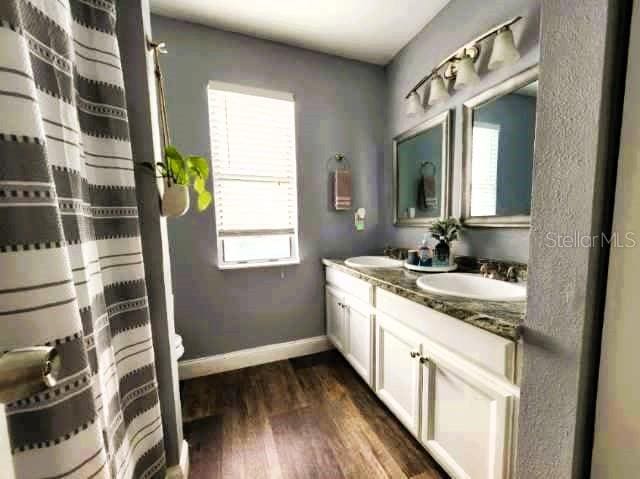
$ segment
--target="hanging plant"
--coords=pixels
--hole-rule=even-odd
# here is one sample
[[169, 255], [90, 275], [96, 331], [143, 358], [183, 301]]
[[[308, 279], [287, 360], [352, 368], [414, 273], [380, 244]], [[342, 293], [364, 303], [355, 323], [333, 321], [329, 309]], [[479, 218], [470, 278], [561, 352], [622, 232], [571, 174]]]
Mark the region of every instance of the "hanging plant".
[[157, 81], [160, 119], [162, 138], [162, 143], [164, 147], [164, 161], [156, 163], [143, 163], [143, 165], [164, 179], [165, 188], [161, 200], [161, 207], [163, 216], [181, 216], [189, 209], [190, 203], [189, 189], [191, 186], [197, 195], [197, 209], [201, 212], [207, 209], [212, 201], [212, 195], [206, 188], [206, 184], [209, 174], [209, 166], [206, 158], [199, 156], [183, 156], [176, 147], [171, 144], [163, 79], [159, 58], [159, 54], [167, 52], [164, 43], [157, 43], [149, 42], [148, 47], [154, 51], [155, 73]]
[[197, 209], [201, 212], [207, 209], [212, 201], [212, 194], [206, 189], [206, 184], [209, 174], [209, 166], [206, 158], [199, 156], [183, 156], [174, 145], [166, 145], [164, 162], [158, 162], [155, 166], [150, 163], [143, 163], [144, 166], [159, 174], [165, 181], [165, 193], [163, 197], [163, 213], [168, 216], [179, 216], [185, 213], [189, 206], [189, 197], [188, 190], [191, 186], [197, 195]]

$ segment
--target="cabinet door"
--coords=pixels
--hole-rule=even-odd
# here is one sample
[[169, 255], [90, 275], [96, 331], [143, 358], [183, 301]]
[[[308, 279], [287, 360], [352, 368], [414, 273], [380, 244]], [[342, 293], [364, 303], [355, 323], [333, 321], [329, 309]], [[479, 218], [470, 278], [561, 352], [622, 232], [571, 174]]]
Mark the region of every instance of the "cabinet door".
[[346, 299], [347, 307], [346, 311], [347, 317], [347, 334], [348, 336], [346, 357], [353, 367], [369, 385], [372, 385], [373, 353], [373, 316], [369, 306], [354, 298], [347, 296]]
[[337, 349], [346, 355], [347, 326], [345, 308], [343, 295], [333, 288], [327, 285], [326, 290], [326, 319], [327, 335]]
[[420, 365], [419, 358], [422, 337], [395, 320], [383, 314], [376, 313], [376, 392], [381, 399], [410, 431], [416, 435], [418, 434], [420, 416], [419, 412], [420, 402]]
[[455, 356], [439, 355], [425, 345], [421, 362], [423, 371], [422, 416], [421, 440], [427, 449], [454, 478], [500, 479], [509, 477], [513, 406], [517, 393], [517, 388], [505, 382], [492, 378], [473, 365]]

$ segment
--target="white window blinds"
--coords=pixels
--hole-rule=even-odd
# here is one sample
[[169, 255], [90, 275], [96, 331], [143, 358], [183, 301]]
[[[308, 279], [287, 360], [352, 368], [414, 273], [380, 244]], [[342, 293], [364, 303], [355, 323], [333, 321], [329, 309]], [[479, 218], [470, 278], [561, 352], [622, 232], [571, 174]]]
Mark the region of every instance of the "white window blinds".
[[474, 122], [472, 137], [472, 152], [473, 162], [472, 173], [471, 216], [496, 216], [497, 198], [497, 180], [498, 158], [500, 126], [496, 124]]
[[290, 263], [298, 261], [297, 222], [296, 150], [295, 141], [295, 107], [292, 94], [253, 89], [211, 81], [208, 91], [216, 222], [218, 241], [219, 267], [234, 267], [259, 266], [268, 263]]

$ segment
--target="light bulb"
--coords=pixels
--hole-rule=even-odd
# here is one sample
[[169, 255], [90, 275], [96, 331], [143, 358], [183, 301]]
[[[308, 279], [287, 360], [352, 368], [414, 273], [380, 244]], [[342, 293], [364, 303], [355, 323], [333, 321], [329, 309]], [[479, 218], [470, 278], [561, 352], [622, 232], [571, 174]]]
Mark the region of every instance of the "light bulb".
[[495, 70], [501, 68], [502, 66], [516, 62], [521, 57], [515, 45], [512, 31], [507, 27], [498, 33], [494, 41], [491, 56], [487, 67], [491, 70]]
[[419, 94], [415, 91], [412, 91], [408, 99], [406, 100], [407, 104], [407, 116], [415, 116], [423, 110], [421, 99]]
[[454, 90], [459, 90], [463, 88], [479, 81], [479, 77], [474, 68], [473, 60], [468, 56], [464, 56], [456, 65], [457, 72], [456, 75], [456, 80], [454, 86]]
[[428, 105], [433, 105], [450, 97], [448, 92], [443, 79], [441, 75], [435, 75], [431, 81], [429, 98], [428, 101]]

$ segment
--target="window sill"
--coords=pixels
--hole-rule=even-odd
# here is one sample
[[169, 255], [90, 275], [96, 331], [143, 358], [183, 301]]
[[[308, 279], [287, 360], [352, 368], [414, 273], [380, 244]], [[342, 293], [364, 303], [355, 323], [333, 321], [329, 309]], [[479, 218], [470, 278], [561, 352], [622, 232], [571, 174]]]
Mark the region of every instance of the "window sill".
[[285, 266], [296, 265], [300, 264], [300, 258], [291, 258], [286, 260], [278, 261], [254, 262], [244, 263], [217, 264], [218, 270], [236, 270], [247, 269], [264, 268]]

